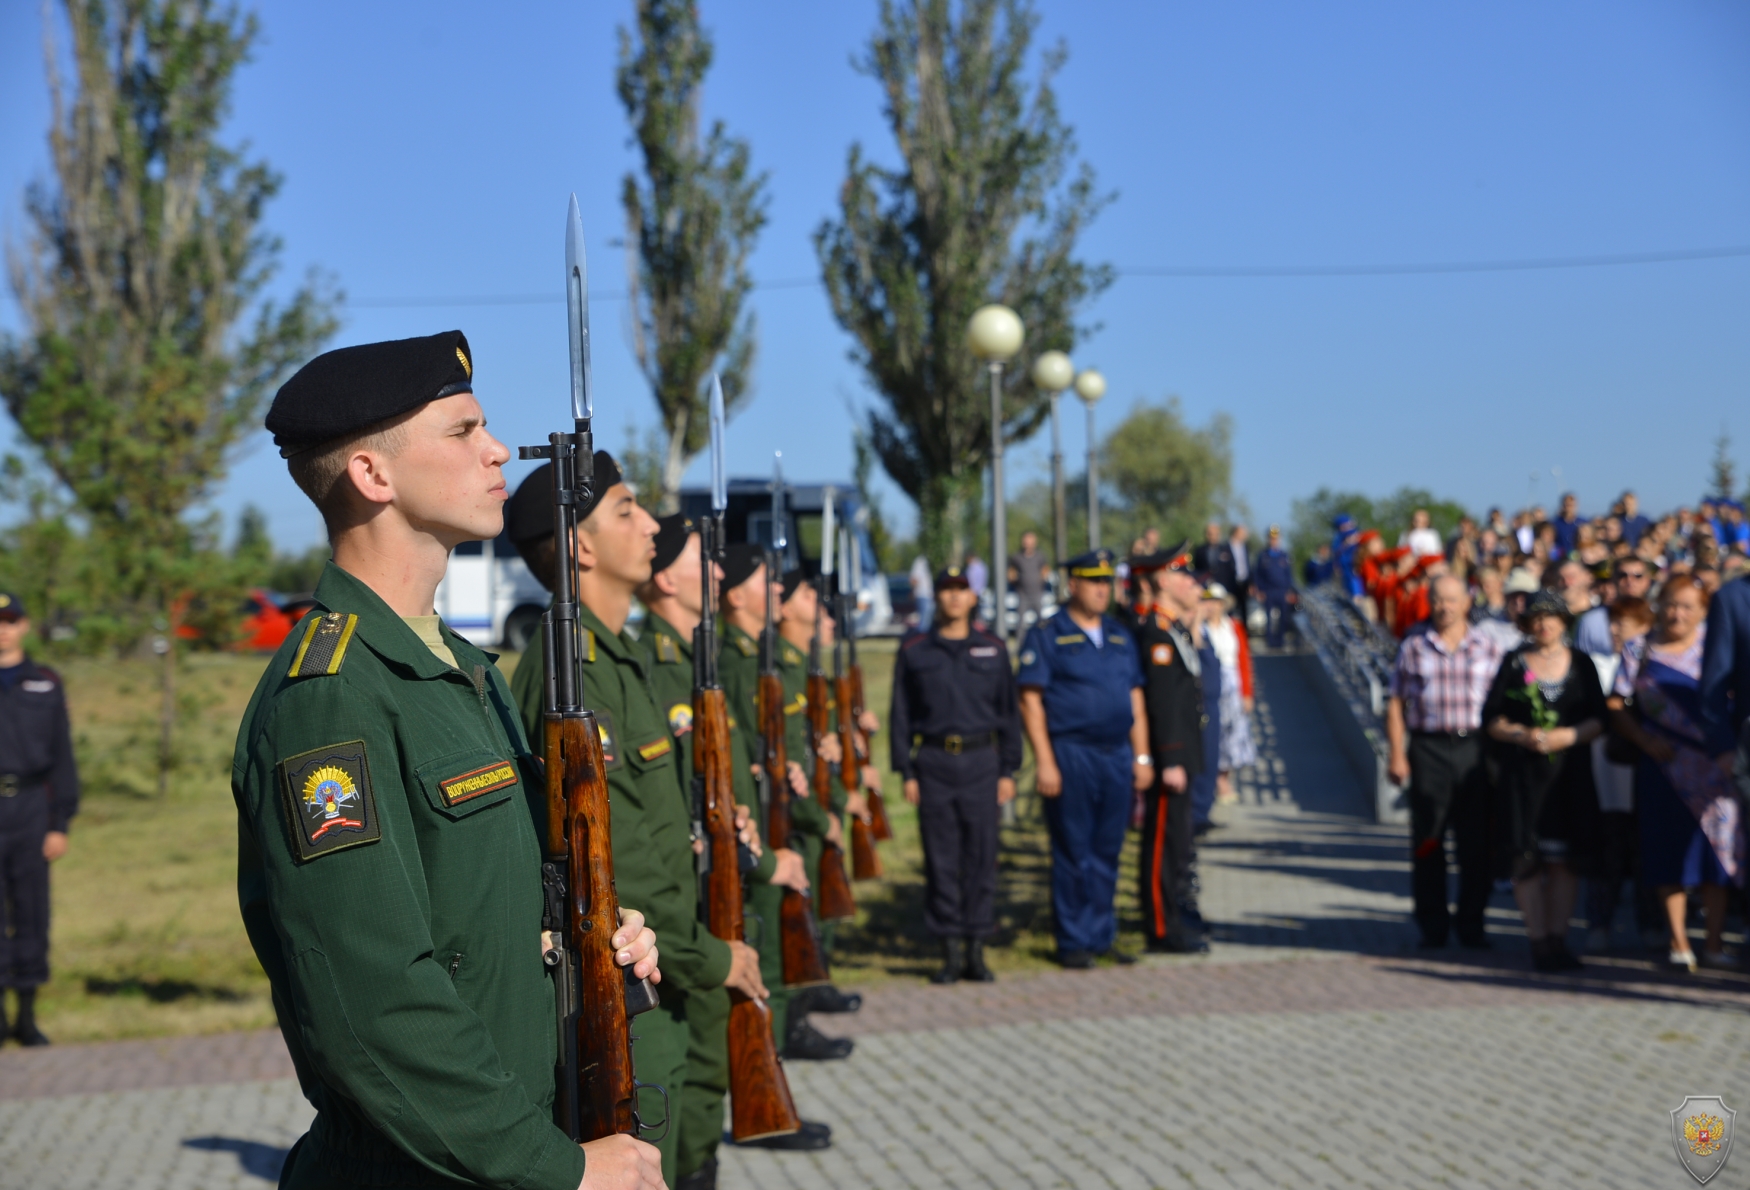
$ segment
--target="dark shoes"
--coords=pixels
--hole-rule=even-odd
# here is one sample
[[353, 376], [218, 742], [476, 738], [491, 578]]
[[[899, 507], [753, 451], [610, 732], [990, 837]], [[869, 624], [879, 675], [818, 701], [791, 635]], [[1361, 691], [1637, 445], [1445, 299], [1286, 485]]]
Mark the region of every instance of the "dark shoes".
[[830, 1038], [822, 1034], [809, 1023], [804, 1014], [792, 1013], [782, 1056], [787, 1059], [798, 1060], [838, 1060], [848, 1058], [854, 1049], [853, 1040], [846, 1038]]
[[[782, 1151], [818, 1151], [831, 1146], [831, 1128], [828, 1124], [803, 1120], [799, 1132], [762, 1138], [743, 1143], [742, 1147], [758, 1147]], [[689, 1183], [683, 1178], [678, 1183], [677, 1190], [687, 1190]], [[715, 1187], [713, 1167], [713, 1180], [710, 1186]]]
[[961, 978], [966, 966], [966, 948], [964, 940], [957, 938], [945, 938], [943, 942], [944, 961], [942, 967], [930, 977], [930, 982], [939, 985], [951, 984]]
[[969, 939], [966, 944], [966, 957], [962, 976], [969, 981], [986, 983], [994, 982], [996, 977], [986, 964], [984, 956], [984, 943], [982, 939]]
[[1138, 961], [1137, 956], [1121, 949], [1114, 947], [1101, 953], [1101, 957], [1106, 957], [1112, 959], [1114, 963], [1120, 966], [1134, 965]]
[[1557, 936], [1531, 940], [1530, 945], [1533, 970], [1542, 973], [1561, 973], [1584, 969], [1584, 963], [1569, 950], [1564, 939]]
[[1089, 951], [1075, 950], [1071, 951], [1060, 951], [1056, 959], [1063, 968], [1071, 970], [1080, 970], [1091, 969], [1095, 964], [1095, 956]]
[[16, 1023], [8, 1025], [4, 1013], [3, 990], [0, 990], [0, 1043], [9, 1038], [17, 1041], [20, 1045], [32, 1048], [46, 1046], [51, 1042], [37, 1027], [34, 1017], [34, 1004], [36, 988], [15, 989], [18, 1000], [18, 1015]]
[[855, 1013], [860, 1009], [863, 999], [860, 993], [845, 993], [831, 985], [821, 985], [804, 989], [792, 995], [791, 1012], [797, 1011], [797, 1004], [801, 1003], [801, 1011], [808, 1013], [836, 1014]]

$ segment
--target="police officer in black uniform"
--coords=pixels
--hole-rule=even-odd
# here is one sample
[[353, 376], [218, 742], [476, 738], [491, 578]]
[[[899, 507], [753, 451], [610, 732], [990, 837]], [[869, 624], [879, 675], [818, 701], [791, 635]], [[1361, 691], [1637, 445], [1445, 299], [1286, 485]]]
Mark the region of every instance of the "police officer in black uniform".
[[[66, 853], [70, 821], [78, 809], [79, 788], [63, 685], [55, 672], [31, 661], [22, 646], [30, 627], [24, 604], [16, 594], [0, 592], [0, 1043], [8, 1036], [29, 1047], [49, 1044], [35, 1022], [34, 1005], [37, 988], [49, 979], [49, 864]], [[12, 988], [18, 1001], [16, 1021], [7, 1023], [3, 991]]]
[[895, 661], [890, 719], [891, 764], [904, 781], [904, 798], [917, 808], [926, 872], [925, 927], [944, 942], [944, 963], [931, 982], [946, 984], [962, 978], [983, 982], [994, 980], [983, 955], [984, 941], [994, 929], [1000, 807], [1015, 798], [1015, 774], [1023, 759], [1016, 689], [1007, 649], [997, 637], [971, 626], [977, 599], [961, 567], [948, 567], [935, 576], [935, 615], [930, 629], [905, 639]]
[[1195, 853], [1190, 781], [1204, 768], [1202, 737], [1205, 719], [1197, 627], [1200, 585], [1190, 570], [1191, 560], [1182, 542], [1172, 548], [1131, 562], [1132, 575], [1151, 593], [1152, 608], [1139, 618], [1135, 631], [1142, 670], [1149, 742], [1157, 779], [1144, 796], [1144, 823], [1139, 860], [1140, 900], [1149, 950], [1171, 953], [1202, 953], [1208, 949], [1198, 916], [1192, 911]]

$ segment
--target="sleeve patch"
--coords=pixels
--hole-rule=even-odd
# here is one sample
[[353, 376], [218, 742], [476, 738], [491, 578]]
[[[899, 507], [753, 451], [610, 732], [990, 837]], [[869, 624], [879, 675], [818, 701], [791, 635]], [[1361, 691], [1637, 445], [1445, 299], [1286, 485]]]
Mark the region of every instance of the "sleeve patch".
[[603, 752], [604, 771], [614, 771], [621, 767], [620, 741], [610, 712], [598, 707], [589, 709], [596, 721]]
[[496, 763], [440, 781], [438, 785], [446, 805], [452, 807], [486, 794], [518, 783], [517, 768], [512, 762], [505, 761]]
[[668, 709], [666, 717], [670, 731], [676, 738], [691, 733], [694, 714], [691, 704], [687, 702], [677, 702]]
[[637, 748], [640, 758], [647, 762], [656, 760], [670, 753], [672, 749], [672, 741], [665, 736]]
[[297, 678], [335, 674], [339, 672], [348, 646], [356, 628], [358, 618], [356, 614], [331, 612], [307, 617], [307, 625], [288, 672], [288, 677]]
[[282, 760], [278, 766], [298, 859], [305, 863], [328, 853], [379, 841], [382, 835], [368, 769], [365, 742], [356, 740], [311, 750]]

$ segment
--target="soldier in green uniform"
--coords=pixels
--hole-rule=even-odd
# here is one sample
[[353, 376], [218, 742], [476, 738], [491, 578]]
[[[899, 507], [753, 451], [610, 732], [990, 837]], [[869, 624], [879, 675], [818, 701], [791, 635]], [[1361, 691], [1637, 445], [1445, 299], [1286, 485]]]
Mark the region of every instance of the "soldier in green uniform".
[[[700, 920], [690, 798], [677, 771], [674, 743], [652, 686], [652, 667], [643, 647], [623, 634], [635, 590], [650, 580], [657, 524], [639, 505], [608, 452], [597, 451], [594, 461], [593, 504], [578, 509], [576, 578], [585, 702], [600, 722], [610, 799], [616, 884], [622, 901], [639, 906], [663, 939], [665, 972], [659, 1008], [635, 1020], [634, 1064], [639, 1081], [667, 1089], [670, 1124], [659, 1143], [665, 1180], [673, 1186], [681, 1173], [682, 1106], [690, 1040], [689, 1018], [698, 995], [730, 986], [752, 997], [767, 997], [758, 954], [749, 944], [716, 939]], [[543, 466], [522, 482], [511, 505], [509, 533], [535, 574], [550, 585], [552, 574], [551, 470]], [[514, 673], [510, 689], [531, 732], [541, 721], [545, 666], [531, 653]], [[650, 1121], [662, 1117], [660, 1096], [648, 1090], [641, 1095], [641, 1114]]]
[[[825, 830], [803, 835], [804, 853], [811, 882], [818, 891], [820, 860], [827, 840], [843, 846], [843, 808], [845, 796], [838, 781], [831, 781], [830, 808], [820, 807], [812, 786], [814, 767], [814, 742], [809, 721], [807, 687], [809, 650], [814, 639], [819, 602], [814, 586], [806, 581], [801, 570], [792, 570], [783, 576], [778, 617], [779, 637], [778, 662], [784, 690], [788, 756], [800, 761], [809, 781], [808, 797], [824, 812]], [[836, 922], [822, 919], [819, 924], [822, 948], [830, 955], [836, 936]], [[829, 765], [837, 763], [840, 751], [837, 735], [830, 733], [824, 738], [822, 751]], [[818, 892], [815, 906], [819, 912]]]
[[[666, 717], [677, 748], [679, 778], [694, 819], [695, 833], [702, 836], [702, 809], [695, 800], [693, 758], [694, 632], [702, 617], [701, 538], [690, 519], [679, 513], [660, 519], [652, 577], [637, 593], [647, 612], [640, 636], [658, 705]], [[727, 1027], [730, 1003], [727, 988], [693, 995], [688, 1017], [690, 1039], [685, 1086], [681, 1092], [679, 1181], [676, 1190], [706, 1190], [715, 1185], [716, 1151], [723, 1132], [723, 1105], [728, 1086]], [[759, 794], [753, 774], [750, 737], [741, 720], [730, 715], [730, 738], [738, 823], [758, 854], [758, 865], [747, 877], [746, 888], [797, 882], [804, 870], [801, 855], [788, 849], [776, 854], [761, 847], [753, 825]], [[831, 1144], [829, 1126], [804, 1120], [801, 1132], [749, 1142], [764, 1147], [792, 1150], [819, 1150]], [[767, 979], [769, 989], [779, 986], [779, 971]], [[694, 850], [703, 850], [702, 837]]]
[[[718, 667], [731, 717], [739, 723], [756, 725], [761, 633], [765, 630], [767, 601], [777, 593], [766, 581], [764, 550], [756, 543], [734, 543], [725, 549], [720, 613], [725, 637]], [[772, 1001], [774, 1031], [785, 1058], [820, 1060], [847, 1058], [853, 1050], [851, 1039], [825, 1037], [806, 1020], [813, 1003], [798, 998], [819, 989], [790, 990], [781, 987], [782, 961], [778, 924], [783, 885], [805, 892], [811, 888], [804, 868], [798, 867], [794, 881], [781, 878], [782, 872], [766, 885], [754, 884], [750, 891], [749, 916], [757, 921], [762, 966], [768, 985], [775, 989]], [[799, 757], [806, 754], [798, 748], [807, 728], [794, 715], [787, 717], [786, 749], [791, 758], [788, 779], [768, 782], [768, 797], [788, 796], [794, 843], [800, 844], [799, 858], [810, 837], [823, 838], [829, 826], [827, 814], [811, 795]], [[759, 753], [754, 728], [747, 732], [751, 751]], [[786, 687], [786, 710], [795, 703], [795, 695]]]
[[[266, 419], [296, 481], [322, 512], [334, 554], [316, 589], [316, 606], [267, 666], [244, 717], [234, 753], [232, 786], [239, 817], [239, 896], [245, 928], [270, 982], [279, 1025], [316, 1119], [288, 1156], [280, 1185], [295, 1188], [377, 1186], [548, 1188], [662, 1186], [657, 1149], [625, 1135], [576, 1146], [552, 1120], [557, 1049], [553, 986], [542, 965], [540, 851], [528, 804], [544, 788], [509, 692], [489, 656], [446, 628], [433, 611], [433, 596], [456, 544], [496, 537], [503, 523], [505, 447], [486, 432], [466, 338], [457, 332], [346, 348], [316, 357], [281, 388]], [[656, 979], [654, 938], [636, 912], [624, 911], [614, 943], [620, 963]]]

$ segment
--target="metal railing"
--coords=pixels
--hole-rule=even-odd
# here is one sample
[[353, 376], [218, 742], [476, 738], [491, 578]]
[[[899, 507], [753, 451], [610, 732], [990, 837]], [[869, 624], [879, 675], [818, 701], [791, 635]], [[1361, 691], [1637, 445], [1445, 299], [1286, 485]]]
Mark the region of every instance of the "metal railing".
[[1363, 616], [1359, 608], [1333, 585], [1302, 592], [1298, 612], [1299, 625], [1329, 683], [1324, 696], [1344, 705], [1329, 707], [1334, 725], [1342, 724], [1337, 734], [1364, 788], [1370, 787], [1376, 818], [1381, 821], [1399, 821], [1405, 813], [1401, 791], [1386, 778], [1387, 744], [1385, 730], [1385, 714], [1390, 676], [1396, 658], [1397, 640]]

